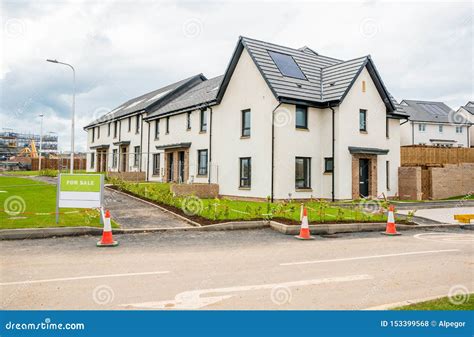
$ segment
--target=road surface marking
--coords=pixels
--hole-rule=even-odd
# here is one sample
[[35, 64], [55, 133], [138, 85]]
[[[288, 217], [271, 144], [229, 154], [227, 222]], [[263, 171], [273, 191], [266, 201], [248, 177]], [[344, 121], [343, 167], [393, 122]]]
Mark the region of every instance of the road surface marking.
[[100, 275], [84, 276], [76, 277], [58, 278], [52, 279], [34, 280], [20, 281], [0, 283], [0, 286], [18, 285], [53, 282], [72, 281], [90, 279], [108, 278], [119, 277], [138, 276], [151, 275], [164, 274], [171, 273], [168, 271], [154, 271], [152, 272], [130, 273], [116, 274]]
[[302, 261], [296, 262], [280, 263], [281, 266], [299, 265], [306, 264], [315, 264], [320, 263], [337, 262], [348, 261], [368, 259], [380, 258], [411, 255], [427, 254], [431, 254], [447, 252], [455, 252], [460, 250], [458, 249], [451, 249], [447, 250], [443, 250], [421, 251], [401, 253], [390, 254], [378, 255], [367, 256], [355, 257], [346, 258], [332, 259], [324, 260]]
[[129, 307], [156, 309], [199, 309], [212, 304], [220, 302], [224, 300], [235, 296], [235, 294], [228, 294], [219, 296], [201, 297], [201, 295], [208, 294], [241, 292], [268, 289], [282, 288], [285, 289], [292, 287], [325, 284], [330, 283], [356, 281], [374, 279], [369, 275], [364, 274], [360, 275], [353, 275], [347, 276], [305, 280], [290, 282], [241, 286], [187, 291], [177, 294], [173, 300], [151, 302], [147, 302], [131, 304], [124, 304], [120, 306]]
[[435, 232], [431, 233], [425, 233], [415, 234], [413, 237], [420, 240], [429, 241], [443, 242], [456, 243], [470, 243], [474, 242], [474, 234], [464, 234], [448, 233], [444, 233]]

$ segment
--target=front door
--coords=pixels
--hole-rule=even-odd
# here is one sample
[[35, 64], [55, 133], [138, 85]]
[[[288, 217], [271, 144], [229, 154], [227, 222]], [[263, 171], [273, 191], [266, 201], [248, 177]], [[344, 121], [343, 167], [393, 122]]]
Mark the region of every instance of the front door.
[[184, 181], [184, 164], [185, 152], [183, 151], [179, 151], [178, 154], [178, 175], [179, 173], [178, 181], [179, 183], [183, 183]]
[[167, 166], [167, 178], [168, 182], [169, 182], [173, 181], [174, 177], [174, 153], [172, 152], [167, 154], [168, 158], [167, 159], [168, 168]]
[[359, 192], [360, 196], [365, 198], [369, 196], [369, 172], [370, 166], [369, 168], [370, 160], [368, 159], [359, 159]]
[[127, 146], [123, 146], [121, 149], [122, 154], [121, 163], [121, 172], [127, 172], [128, 160], [128, 148]]

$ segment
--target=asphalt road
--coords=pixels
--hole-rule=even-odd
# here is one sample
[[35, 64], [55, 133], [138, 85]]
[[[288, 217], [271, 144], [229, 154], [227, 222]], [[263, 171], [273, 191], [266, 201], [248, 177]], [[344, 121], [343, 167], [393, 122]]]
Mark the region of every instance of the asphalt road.
[[121, 246], [113, 248], [95, 248], [96, 237], [61, 238], [0, 242], [0, 304], [2, 309], [323, 309], [365, 309], [390, 303], [449, 294], [450, 290], [474, 292], [474, 231], [456, 230], [434, 232], [408, 231], [397, 237], [387, 237], [378, 233], [350, 234], [329, 238], [318, 237], [315, 241], [303, 241], [267, 229], [247, 231], [160, 233], [115, 236]]

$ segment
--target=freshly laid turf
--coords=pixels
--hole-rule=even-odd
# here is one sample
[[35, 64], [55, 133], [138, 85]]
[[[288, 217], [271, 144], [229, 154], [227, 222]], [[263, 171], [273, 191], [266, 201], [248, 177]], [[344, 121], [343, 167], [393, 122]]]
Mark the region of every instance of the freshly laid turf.
[[470, 294], [466, 294], [461, 298], [454, 298], [452, 303], [447, 296], [439, 299], [432, 300], [409, 305], [396, 308], [393, 310], [474, 310], [474, 293]]
[[[273, 218], [286, 220], [290, 222], [300, 222], [300, 209], [301, 203], [292, 201], [272, 203], [261, 201], [240, 201], [223, 198], [219, 199], [201, 199], [194, 197], [174, 197], [170, 191], [170, 184], [164, 183], [133, 183], [115, 180], [111, 180], [119, 189], [161, 204], [173, 207], [173, 211], [183, 212], [184, 215], [204, 224], [215, 222], [242, 220], [253, 220]], [[304, 203], [308, 212], [308, 221], [315, 223], [374, 222], [382, 222], [386, 221], [385, 213], [366, 213], [361, 210], [359, 202], [355, 202], [347, 207], [339, 207], [335, 204], [320, 200], [311, 200]]]
[[[60, 209], [60, 220], [58, 225], [55, 221], [56, 193], [56, 186], [26, 178], [0, 176], [0, 229], [13, 228], [65, 227], [86, 226], [100, 227], [99, 214], [97, 210], [87, 209]], [[115, 228], [116, 224], [112, 223]]]

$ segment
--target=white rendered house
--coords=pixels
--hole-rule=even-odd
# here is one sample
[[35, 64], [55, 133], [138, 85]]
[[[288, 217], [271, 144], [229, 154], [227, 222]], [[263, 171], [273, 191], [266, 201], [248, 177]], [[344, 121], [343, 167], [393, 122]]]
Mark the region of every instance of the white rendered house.
[[409, 115], [409, 120], [401, 124], [401, 145], [422, 145], [452, 147], [470, 147], [470, 130], [471, 126], [468, 120], [463, 118], [458, 120], [456, 112], [444, 103], [438, 102], [411, 100], [403, 100], [400, 104], [400, 108]]
[[[126, 113], [113, 111], [104, 118], [85, 127], [89, 135], [89, 147], [95, 154], [88, 157], [89, 170], [105, 170], [119, 171], [138, 170], [146, 173], [146, 179], [152, 181], [171, 181], [181, 183], [218, 183], [220, 195], [241, 198], [303, 199], [307, 198], [350, 199], [362, 196], [396, 196], [398, 189], [398, 168], [400, 164], [400, 121], [408, 116], [396, 107], [396, 103], [385, 87], [370, 56], [343, 61], [321, 55], [307, 47], [295, 49], [247, 38], [240, 37], [224, 75], [209, 79], [199, 75], [169, 86], [167, 93], [149, 105], [139, 103], [126, 108], [141, 98], [134, 99], [125, 104]], [[110, 137], [97, 139], [95, 128], [100, 126], [105, 129], [117, 122], [122, 127], [114, 142]], [[120, 165], [114, 158], [137, 147], [144, 153], [131, 166], [125, 157]], [[139, 117], [140, 128], [134, 134], [133, 119]], [[107, 159], [103, 165], [98, 157], [99, 150]], [[132, 118], [132, 131], [128, 132], [128, 120]], [[154, 94], [166, 91], [160, 88]]]
[[471, 127], [469, 129], [470, 147], [474, 147], [473, 141], [474, 137], [474, 101], [470, 101], [465, 104], [465, 105], [460, 107], [457, 111], [457, 119], [461, 121], [467, 121], [471, 123]]

